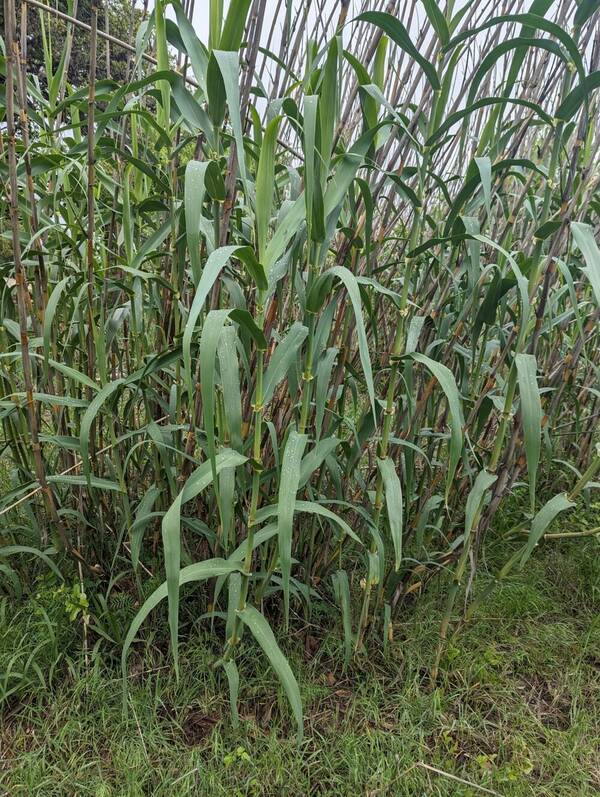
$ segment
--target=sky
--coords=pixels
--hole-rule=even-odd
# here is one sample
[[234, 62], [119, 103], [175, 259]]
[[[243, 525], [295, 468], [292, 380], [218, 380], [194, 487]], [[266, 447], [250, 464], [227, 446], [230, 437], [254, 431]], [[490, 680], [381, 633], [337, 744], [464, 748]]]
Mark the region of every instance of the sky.
[[[208, 39], [209, 0], [195, 0], [195, 5], [192, 20], [195, 30], [202, 42], [206, 44]], [[266, 0], [265, 13], [266, 18], [263, 27], [263, 35], [266, 36], [272, 24], [272, 18], [278, 6], [277, 0]], [[364, 0], [351, 0], [347, 19], [351, 19], [354, 14], [358, 14], [360, 9], [364, 10], [365, 4]], [[327, 19], [332, 10], [340, 5], [340, 0], [325, 0], [325, 19]], [[281, 22], [276, 24], [273, 39], [273, 43], [276, 49], [280, 42], [280, 33], [283, 22], [283, 14]], [[301, 5], [305, 5], [308, 0], [293, 0], [293, 5], [296, 9]], [[316, 11], [310, 10], [308, 18], [308, 29], [310, 29], [310, 21], [315, 19]], [[167, 12], [169, 18], [175, 19], [173, 9], [169, 8]], [[148, 6], [151, 10], [154, 4], [154, 0], [149, 0]], [[225, 10], [229, 5], [229, 0], [224, 0]], [[142, 4], [137, 0], [138, 5]]]
[[[193, 16], [193, 22], [195, 29], [202, 41], [206, 42], [208, 37], [208, 18], [209, 0], [195, 0], [195, 6]], [[266, 0], [265, 27], [270, 27], [273, 15], [278, 5], [276, 0]], [[339, 0], [327, 0], [325, 7], [329, 12], [334, 6], [339, 4]], [[226, 9], [229, 5], [229, 0], [225, 0], [224, 5]], [[295, 0], [294, 5], [298, 6], [298, 0]]]
[[[209, 0], [195, 0], [195, 5], [192, 20], [195, 30], [202, 42], [206, 44], [208, 40], [208, 36]], [[277, 0], [266, 0], [266, 13], [268, 24], [270, 27], [272, 17], [277, 7]], [[172, 9], [173, 8], [169, 8], [168, 15], [171, 19], [176, 19]], [[153, 0], [149, 0], [148, 6], [150, 10], [154, 4]], [[224, 0], [224, 6], [226, 10], [229, 5], [229, 0]], [[335, 0], [328, 0], [328, 4], [335, 3]], [[139, 1], [137, 5], [141, 5]]]

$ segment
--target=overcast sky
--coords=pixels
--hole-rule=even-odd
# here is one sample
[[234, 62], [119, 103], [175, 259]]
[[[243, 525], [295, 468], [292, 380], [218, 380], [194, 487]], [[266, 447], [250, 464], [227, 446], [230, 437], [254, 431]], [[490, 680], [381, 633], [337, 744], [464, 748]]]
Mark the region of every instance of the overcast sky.
[[[193, 16], [193, 23], [196, 31], [202, 41], [206, 43], [208, 39], [208, 30], [209, 0], [195, 0], [195, 6]], [[266, 17], [263, 29], [270, 29], [272, 22], [272, 17], [277, 7], [277, 0], [266, 0]], [[327, 0], [325, 6], [327, 10], [327, 16], [333, 7], [339, 4], [339, 0]], [[276, 23], [276, 29], [280, 30], [283, 23], [283, 18], [280, 24]], [[224, 0], [225, 10], [229, 5], [229, 0]], [[357, 4], [355, 0], [351, 0], [351, 8]], [[298, 0], [294, 0], [294, 6], [298, 8]], [[314, 13], [308, 17], [314, 19]], [[150, 0], [151, 5], [153, 0]]]
[[[195, 4], [192, 21], [196, 32], [203, 43], [207, 44], [208, 38], [209, 0], [195, 0]], [[266, 0], [265, 21], [263, 27], [263, 37], [267, 36], [272, 24], [272, 19], [278, 6], [277, 0]], [[370, 6], [365, 0], [350, 0], [348, 15], [348, 20]], [[341, 0], [325, 0], [325, 12], [322, 16], [322, 25], [329, 17], [332, 10], [339, 8]], [[273, 42], [274, 48], [278, 47], [280, 40], [280, 34], [284, 20], [283, 15], [280, 11], [281, 20], [275, 23]], [[307, 30], [311, 30], [316, 14], [313, 1], [309, 7]], [[421, 19], [424, 15], [423, 9], [417, 4], [413, 28], [418, 29]], [[305, 7], [308, 0], [293, 0], [293, 9]], [[166, 14], [172, 19], [176, 19], [173, 10], [170, 6]], [[154, 5], [154, 0], [149, 0], [148, 8], [152, 9]], [[351, 35], [351, 30], [346, 30], [344, 38]], [[225, 10], [229, 5], [229, 0], [224, 0]], [[337, 9], [333, 17], [337, 20]], [[460, 8], [460, 1], [456, 6]], [[141, 0], [137, 0], [139, 6]], [[285, 2], [281, 5], [285, 8]]]
[[[209, 16], [209, 0], [195, 0], [195, 6], [192, 20], [196, 32], [203, 43], [207, 44], [209, 26], [208, 22]], [[272, 17], [277, 7], [277, 0], [266, 0], [266, 21], [265, 28], [270, 28]], [[339, 0], [327, 0], [326, 6], [329, 10], [339, 2]], [[167, 13], [171, 19], [176, 19], [173, 10], [170, 6]], [[154, 5], [153, 0], [149, 0], [148, 8], [152, 9]], [[224, 6], [226, 11], [229, 5], [229, 0], [224, 0]], [[281, 24], [276, 24], [276, 30], [281, 28]], [[297, 7], [297, 0], [293, 3]], [[137, 0], [138, 6], [142, 4]], [[354, 3], [355, 2], [351, 2], [351, 7]]]

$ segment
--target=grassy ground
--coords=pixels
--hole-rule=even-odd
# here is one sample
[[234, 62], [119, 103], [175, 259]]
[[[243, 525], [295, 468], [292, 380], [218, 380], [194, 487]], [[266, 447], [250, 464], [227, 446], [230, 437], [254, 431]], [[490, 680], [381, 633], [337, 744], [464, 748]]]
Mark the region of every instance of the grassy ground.
[[[273, 691], [273, 680], [263, 659], [251, 648], [242, 656], [241, 727], [235, 732], [230, 725], [226, 686], [209, 665], [214, 659], [207, 636], [191, 635], [182, 655], [182, 679], [176, 684], [162, 645], [153, 644], [133, 662], [128, 717], [122, 716], [119, 672], [109, 655], [91, 656], [87, 667], [77, 651], [81, 646], [79, 625], [68, 621], [64, 607], [73, 599], [43, 581], [36, 596], [23, 599], [16, 609], [5, 600], [0, 621], [0, 671], [4, 693], [16, 682], [20, 688], [4, 702], [0, 730], [0, 794], [41, 796], [232, 795], [474, 795], [493, 793], [509, 796], [583, 797], [600, 793], [600, 570], [597, 539], [584, 539], [548, 544], [529, 562], [527, 571], [511, 578], [481, 607], [477, 621], [449, 646], [438, 690], [430, 691], [425, 677], [435, 645], [441, 607], [435, 588], [416, 608], [405, 610], [386, 655], [373, 651], [344, 672], [333, 662], [341, 660], [340, 639], [316, 626], [298, 629], [286, 646], [299, 676], [307, 716], [305, 744], [297, 750], [284, 697]], [[493, 549], [487, 565], [494, 570]], [[449, 773], [473, 785], [450, 779]], [[18, 673], [30, 673], [19, 682]]]

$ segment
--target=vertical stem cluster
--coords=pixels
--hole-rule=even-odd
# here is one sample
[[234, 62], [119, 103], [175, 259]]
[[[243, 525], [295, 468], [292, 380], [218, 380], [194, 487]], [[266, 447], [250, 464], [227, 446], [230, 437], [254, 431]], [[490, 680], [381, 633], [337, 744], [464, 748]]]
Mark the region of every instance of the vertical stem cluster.
[[17, 295], [21, 358], [28, 419], [35, 473], [40, 486], [48, 514], [53, 528], [57, 533], [63, 547], [68, 550], [70, 546], [66, 530], [57, 510], [54, 496], [47, 480], [44, 462], [39, 437], [39, 423], [36, 404], [34, 398], [34, 386], [29, 337], [30, 300], [27, 277], [21, 256], [20, 226], [18, 201], [19, 191], [17, 168], [17, 148], [14, 104], [15, 84], [14, 76], [16, 71], [18, 42], [16, 31], [16, 14], [14, 0], [5, 0], [5, 39], [7, 48], [6, 71], [6, 106], [9, 189], [9, 211], [15, 272], [15, 287]]

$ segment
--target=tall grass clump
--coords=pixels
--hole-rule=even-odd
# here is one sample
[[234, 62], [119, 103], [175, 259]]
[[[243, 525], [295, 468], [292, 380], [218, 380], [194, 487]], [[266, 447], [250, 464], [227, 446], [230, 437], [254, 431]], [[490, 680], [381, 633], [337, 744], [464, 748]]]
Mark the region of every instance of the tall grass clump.
[[[600, 253], [596, 240], [600, 213], [598, 104], [600, 37], [598, 1], [486, 4], [370, 2], [279, 2], [273, 14], [263, 0], [211, 1], [207, 8], [208, 41], [201, 41], [190, 21], [194, 3], [158, 0], [128, 41], [126, 79], [97, 78], [98, 65], [120, 42], [105, 38], [106, 5], [91, 0], [88, 83], [73, 86], [67, 78], [79, 28], [71, 2], [60, 19], [67, 29], [60, 54], [44, 34], [45, 71], [31, 75], [27, 68], [28, 23], [48, 32], [51, 16], [41, 2], [5, 0], [1, 147], [3, 176], [0, 357], [2, 444], [5, 467], [1, 565], [6, 590], [15, 590], [37, 562], [81, 583], [81, 594], [104, 597], [121, 584], [140, 604], [122, 643], [122, 675], [127, 678], [129, 653], [155, 608], [165, 601], [176, 674], [182, 587], [201, 583], [195, 611], [223, 642], [217, 662], [228, 678], [234, 719], [239, 680], [236, 658], [244, 634], [255, 638], [286, 690], [301, 735], [303, 709], [294, 675], [273, 634], [325, 600], [338, 606], [346, 659], [386, 640], [396, 619], [435, 576], [445, 584], [445, 608], [430, 676], [435, 682], [448, 636], [457, 628], [463, 588], [467, 619], [476, 606], [470, 589], [484, 540], [506, 496], [524, 483], [528, 504], [514, 532], [522, 543], [497, 576], [525, 566], [555, 518], [587, 499], [598, 472]], [[561, 493], [547, 476], [559, 467], [569, 486]]]

